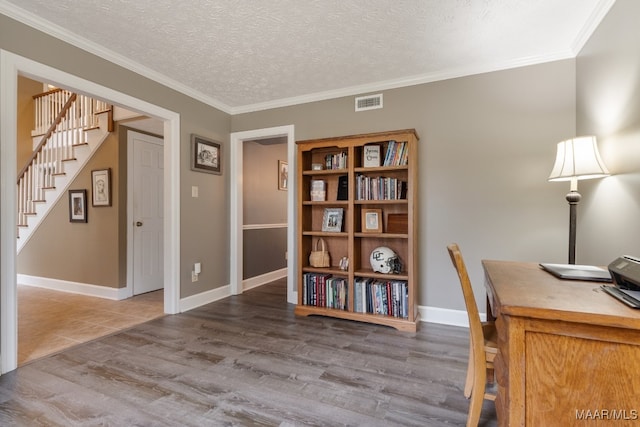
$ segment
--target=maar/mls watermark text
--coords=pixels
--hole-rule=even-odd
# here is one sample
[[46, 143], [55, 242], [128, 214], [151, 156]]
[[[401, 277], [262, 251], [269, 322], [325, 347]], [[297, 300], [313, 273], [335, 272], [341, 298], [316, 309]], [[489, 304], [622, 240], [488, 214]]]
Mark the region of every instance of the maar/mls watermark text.
[[602, 420], [625, 421], [639, 420], [639, 414], [638, 410], [634, 409], [576, 409], [576, 420]]

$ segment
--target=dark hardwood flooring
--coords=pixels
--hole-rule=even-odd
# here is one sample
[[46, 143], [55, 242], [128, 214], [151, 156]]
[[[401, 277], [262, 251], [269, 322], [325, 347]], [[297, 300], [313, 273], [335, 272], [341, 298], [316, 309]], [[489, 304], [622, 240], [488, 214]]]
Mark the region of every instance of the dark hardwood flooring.
[[[397, 426], [448, 426], [465, 424], [468, 404], [462, 393], [468, 354], [468, 329], [423, 323], [417, 333], [400, 332], [387, 327], [321, 317], [297, 318], [287, 303], [285, 281], [277, 281], [182, 314], [161, 317], [112, 335], [94, 340], [30, 363], [0, 377], [0, 426]], [[485, 401], [480, 425], [496, 426], [494, 402]]]

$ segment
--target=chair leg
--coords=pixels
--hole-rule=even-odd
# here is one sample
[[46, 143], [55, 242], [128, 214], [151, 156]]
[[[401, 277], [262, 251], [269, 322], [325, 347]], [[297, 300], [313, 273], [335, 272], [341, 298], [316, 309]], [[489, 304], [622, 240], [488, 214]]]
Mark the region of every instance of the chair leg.
[[486, 383], [486, 369], [478, 369], [476, 375], [474, 376], [467, 422], [467, 427], [477, 427], [481, 413], [482, 407], [483, 406]]
[[465, 398], [470, 399], [472, 391], [474, 374], [473, 353], [473, 347], [470, 338], [470, 343], [468, 363], [467, 373], [466, 378], [464, 390], [464, 394]]

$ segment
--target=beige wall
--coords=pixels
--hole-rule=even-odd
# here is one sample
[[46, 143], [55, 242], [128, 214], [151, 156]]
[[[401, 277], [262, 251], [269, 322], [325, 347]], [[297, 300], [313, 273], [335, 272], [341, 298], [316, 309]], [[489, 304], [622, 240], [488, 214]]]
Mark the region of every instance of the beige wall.
[[638, 26], [640, 14], [640, 2], [633, 0], [617, 0], [596, 31], [577, 57], [577, 134], [593, 134], [597, 136], [602, 157], [613, 175], [602, 180], [580, 181], [579, 189], [583, 196], [579, 209], [577, 254], [578, 260], [587, 263], [607, 263], [624, 254], [640, 257], [640, 40]]
[[[122, 265], [119, 254], [120, 242], [127, 237], [118, 233], [120, 222], [126, 221], [126, 216], [120, 217], [122, 198], [121, 199], [122, 186], [127, 184], [120, 179], [121, 166], [118, 161], [120, 150], [126, 150], [126, 139], [124, 145], [120, 144], [117, 130], [108, 136], [70, 186], [69, 190], [82, 189], [87, 190], [87, 223], [70, 223], [68, 196], [64, 194], [23, 248], [17, 259], [18, 273], [28, 275], [116, 288], [126, 287], [126, 262]], [[111, 168], [112, 206], [96, 207], [91, 206], [91, 170]], [[127, 167], [125, 162], [122, 167]]]
[[[173, 208], [180, 211], [180, 296], [185, 297], [229, 284], [229, 229], [229, 195], [228, 146], [230, 127], [229, 115], [203, 103], [123, 68], [17, 22], [0, 14], [0, 48], [63, 71], [180, 114], [181, 196], [180, 205]], [[221, 176], [194, 172], [189, 169], [190, 136], [193, 132], [222, 142], [223, 162]], [[192, 284], [190, 272], [193, 262], [202, 262], [202, 273], [198, 282]], [[199, 187], [200, 198], [191, 198], [191, 189], [194, 185]]]
[[18, 90], [17, 129], [17, 171], [20, 172], [31, 156], [33, 149], [33, 139], [31, 134], [35, 121], [35, 112], [33, 96], [43, 92], [43, 84], [39, 82], [23, 77], [18, 78]]
[[287, 161], [287, 151], [286, 138], [280, 144], [262, 144], [255, 142], [243, 142], [243, 225], [257, 224], [287, 223], [287, 191], [278, 190], [278, 160]]
[[294, 124], [296, 140], [407, 128], [415, 128], [421, 139], [419, 143], [419, 284], [421, 305], [462, 310], [464, 305], [454, 271], [446, 251], [446, 244], [456, 241], [462, 246], [479, 301], [484, 301], [483, 277], [480, 261], [484, 258], [566, 262], [566, 188], [546, 181], [555, 157], [555, 142], [574, 134], [575, 123], [575, 61], [567, 60], [557, 62], [392, 90], [384, 91], [384, 109], [355, 113], [353, 97], [344, 98], [233, 116], [232, 131]]

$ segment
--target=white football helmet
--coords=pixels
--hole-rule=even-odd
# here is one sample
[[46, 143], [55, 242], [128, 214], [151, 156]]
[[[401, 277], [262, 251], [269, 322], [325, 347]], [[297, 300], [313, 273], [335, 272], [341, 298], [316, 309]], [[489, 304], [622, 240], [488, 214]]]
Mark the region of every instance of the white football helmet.
[[397, 274], [401, 272], [402, 266], [400, 259], [394, 251], [387, 247], [382, 246], [374, 249], [371, 253], [370, 258], [370, 262], [372, 269], [376, 272], [386, 274], [392, 273]]

